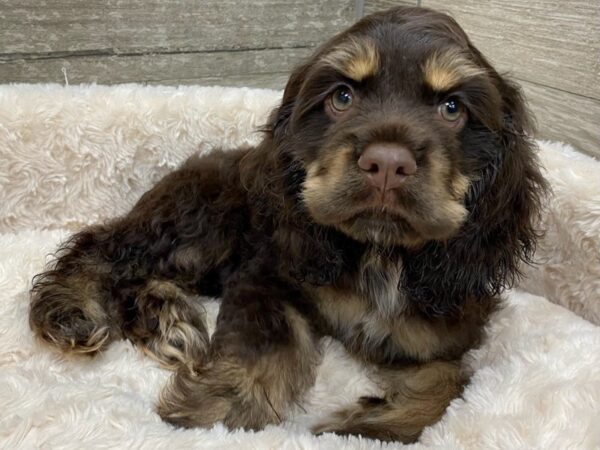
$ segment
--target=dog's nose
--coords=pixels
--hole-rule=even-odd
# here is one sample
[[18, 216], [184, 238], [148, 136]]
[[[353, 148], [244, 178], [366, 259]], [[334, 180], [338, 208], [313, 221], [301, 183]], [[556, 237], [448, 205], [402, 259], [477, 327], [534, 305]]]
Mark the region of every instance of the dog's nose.
[[359, 168], [364, 172], [371, 183], [378, 189], [383, 192], [399, 187], [408, 176], [416, 173], [417, 169], [417, 165], [415, 159], [410, 151], [405, 147], [397, 144], [389, 143], [375, 143], [367, 146], [359, 158], [358, 163]]

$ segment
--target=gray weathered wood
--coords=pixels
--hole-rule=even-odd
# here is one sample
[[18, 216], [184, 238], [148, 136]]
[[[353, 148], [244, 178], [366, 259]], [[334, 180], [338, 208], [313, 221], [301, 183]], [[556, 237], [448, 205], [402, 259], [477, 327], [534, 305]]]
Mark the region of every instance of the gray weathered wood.
[[0, 53], [5, 60], [15, 56], [36, 58], [40, 53], [62, 56], [62, 53], [91, 54], [135, 54], [153, 52], [180, 52], [206, 50], [281, 48], [315, 45], [351, 23], [355, 17], [355, 1], [343, 0], [257, 0], [249, 1], [227, 0], [3, 0], [0, 10]]
[[529, 102], [532, 111], [535, 115], [537, 120], [537, 137], [570, 143], [576, 148], [600, 159], [600, 101], [524, 81], [519, 81]]
[[600, 100], [600, 3], [596, 0], [577, 0], [561, 1], [539, 0], [462, 0], [458, 1], [436, 0], [423, 0], [421, 5], [443, 10], [452, 14], [468, 33], [474, 42], [492, 61], [500, 70], [509, 70], [519, 78]]
[[348, 0], [257, 0], [251, 1], [223, 0], [3, 0], [0, 10], [0, 82], [62, 82], [64, 78], [61, 69], [66, 68], [70, 83], [112, 83], [131, 82], [174, 84], [207, 83], [281, 88], [291, 67], [327, 38], [352, 23], [355, 17], [355, 2]]
[[411, 1], [407, 0], [365, 0], [364, 9], [364, 14], [367, 15], [376, 12], [381, 11], [397, 6], [417, 6], [417, 1], [415, 0]]
[[311, 49], [292, 48], [223, 52], [186, 53], [101, 57], [95, 56], [11, 61], [0, 65], [0, 79], [6, 82], [64, 82], [63, 67], [70, 84], [85, 83], [114, 84], [118, 83], [139, 82], [151, 84], [217, 84], [222, 85], [282, 88], [292, 68], [311, 53]]
[[[64, 82], [63, 67], [70, 83], [107, 83], [139, 82], [151, 84], [214, 84], [282, 88], [292, 67], [308, 55], [315, 46], [354, 21], [358, 3], [354, 0], [258, 0], [252, 1], [216, 0], [0, 0], [0, 82]], [[443, 9], [454, 15], [476, 43], [500, 70], [508, 70], [520, 79], [538, 120], [540, 137], [566, 141], [591, 154], [600, 156], [600, 6], [596, 0], [573, 0], [566, 2], [543, 0], [464, 0], [453, 2], [438, 0], [421, 0], [422, 5]], [[415, 5], [418, 1], [364, 0], [364, 14], [398, 5]]]

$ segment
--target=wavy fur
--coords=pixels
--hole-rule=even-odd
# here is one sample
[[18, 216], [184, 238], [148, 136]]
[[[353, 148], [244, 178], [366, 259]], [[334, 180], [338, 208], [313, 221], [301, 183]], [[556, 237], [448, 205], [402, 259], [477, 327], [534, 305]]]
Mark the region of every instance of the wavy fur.
[[[32, 328], [42, 338], [66, 351], [95, 353], [120, 336], [130, 339], [177, 372], [159, 400], [158, 411], [165, 420], [181, 426], [209, 426], [220, 420], [228, 426], [257, 429], [280, 422], [313, 382], [319, 354], [316, 342], [322, 335], [332, 335], [360, 358], [382, 367], [379, 374], [384, 391], [382, 398], [366, 399], [339, 413], [314, 432], [360, 433], [386, 440], [414, 441], [424, 427], [438, 420], [451, 400], [461, 393], [466, 379], [458, 362], [464, 353], [478, 344], [489, 315], [499, 306], [498, 294], [519, 277], [519, 261], [530, 261], [536, 237], [536, 221], [544, 185], [529, 136], [528, 114], [518, 89], [498, 74], [474, 48], [462, 30], [450, 17], [422, 8], [398, 8], [368, 17], [323, 45], [308, 62], [292, 73], [280, 107], [273, 112], [262, 143], [256, 147], [192, 158], [146, 193], [128, 214], [78, 233], [63, 246], [50, 268], [33, 281], [30, 321]], [[377, 192], [356, 161], [369, 146], [382, 142], [404, 148], [415, 160], [419, 170], [389, 192]], [[215, 333], [209, 343], [201, 304], [195, 303], [198, 294], [223, 297]], [[341, 85], [357, 98], [348, 114], [333, 113], [329, 102]], [[462, 105], [460, 120], [451, 124], [437, 112], [450, 98]], [[468, 70], [446, 64], [444, 56], [459, 52]], [[435, 79], [453, 83], [445, 93], [427, 84], [433, 69]], [[411, 63], [399, 68], [395, 63], [400, 51]]]

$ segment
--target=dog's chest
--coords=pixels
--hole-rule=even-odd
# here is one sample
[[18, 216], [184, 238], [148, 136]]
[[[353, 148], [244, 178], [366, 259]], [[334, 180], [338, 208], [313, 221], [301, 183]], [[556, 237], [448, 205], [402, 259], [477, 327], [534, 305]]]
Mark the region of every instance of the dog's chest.
[[358, 273], [358, 278], [351, 289], [357, 293], [380, 316], [384, 318], [393, 318], [403, 313], [407, 306], [405, 298], [399, 288], [402, 271], [402, 266], [401, 261], [397, 258], [389, 258], [374, 251], [365, 254], [362, 259]]
[[402, 273], [402, 267], [400, 261], [392, 261], [376, 254], [368, 254], [362, 260], [358, 278], [347, 287], [320, 287], [314, 289], [318, 309], [328, 331], [336, 338], [342, 341], [351, 352], [360, 354], [370, 360], [378, 362], [390, 362], [404, 360], [425, 361], [444, 354], [450, 347], [456, 343], [454, 333], [442, 319], [429, 320], [413, 312], [399, 286]]

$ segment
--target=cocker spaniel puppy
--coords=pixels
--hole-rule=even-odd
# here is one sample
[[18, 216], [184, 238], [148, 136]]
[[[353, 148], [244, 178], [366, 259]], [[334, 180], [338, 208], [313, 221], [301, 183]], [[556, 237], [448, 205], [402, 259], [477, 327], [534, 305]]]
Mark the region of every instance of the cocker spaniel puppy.
[[[38, 336], [68, 352], [96, 354], [116, 339], [127, 338], [176, 372], [158, 401], [158, 413], [168, 422], [187, 427], [208, 427], [221, 420], [226, 426], [256, 429], [282, 421], [289, 409], [313, 383], [319, 359], [319, 338], [325, 334], [339, 339], [354, 356], [377, 366], [376, 375], [387, 393], [381, 398], [363, 398], [313, 431], [357, 434], [386, 440], [415, 441], [424, 427], [437, 421], [467, 381], [460, 360], [465, 351], [477, 345], [489, 315], [499, 306], [499, 294], [519, 276], [519, 262], [531, 259], [536, 236], [535, 223], [544, 186], [530, 139], [530, 121], [519, 89], [495, 71], [452, 18], [429, 9], [401, 7], [366, 17], [325, 44], [290, 76], [281, 105], [272, 113], [262, 144], [255, 148], [193, 157], [144, 195], [128, 215], [81, 231], [64, 244], [52, 266], [33, 280], [30, 325]], [[209, 339], [200, 295], [222, 297], [215, 334]]]

